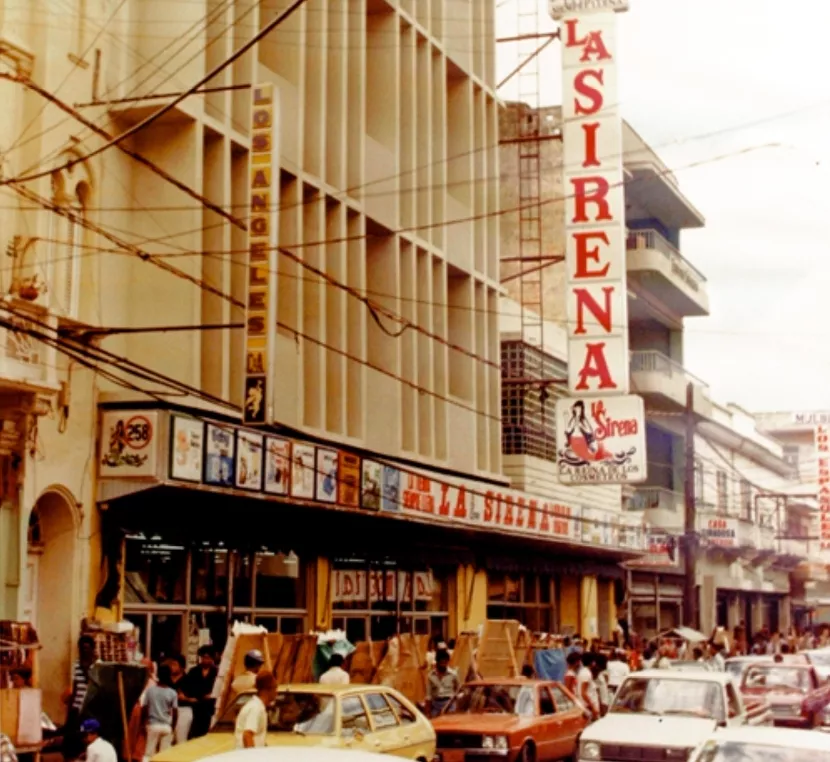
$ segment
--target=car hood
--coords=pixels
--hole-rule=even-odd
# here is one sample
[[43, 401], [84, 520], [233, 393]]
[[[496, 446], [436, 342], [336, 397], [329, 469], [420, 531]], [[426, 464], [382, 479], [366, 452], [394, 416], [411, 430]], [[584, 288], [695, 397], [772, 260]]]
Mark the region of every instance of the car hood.
[[488, 735], [501, 734], [510, 734], [533, 723], [533, 719], [506, 714], [472, 714], [461, 713], [442, 715], [432, 720], [433, 727], [436, 733], [471, 733]]
[[647, 715], [643, 714], [616, 713], [609, 714], [586, 728], [581, 735], [581, 740], [618, 744], [645, 743], [650, 746], [688, 748], [696, 745], [716, 729], [717, 723], [713, 720], [692, 717]]
[[[151, 762], [193, 762], [211, 756], [236, 749], [234, 733], [214, 732], [200, 738], [194, 739], [180, 745], [175, 745], [153, 757]], [[268, 733], [266, 742], [268, 746], [338, 746], [338, 741], [334, 736], [304, 735], [292, 733]]]

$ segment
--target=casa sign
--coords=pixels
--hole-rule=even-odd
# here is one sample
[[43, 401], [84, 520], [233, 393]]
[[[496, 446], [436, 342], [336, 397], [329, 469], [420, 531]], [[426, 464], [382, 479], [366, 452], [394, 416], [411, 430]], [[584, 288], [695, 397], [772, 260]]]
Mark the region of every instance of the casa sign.
[[243, 423], [250, 425], [263, 425], [273, 420], [273, 388], [276, 333], [276, 283], [278, 228], [277, 201], [279, 197], [279, 184], [277, 113], [277, 102], [273, 85], [257, 85], [252, 89], [250, 173], [250, 213], [248, 225], [249, 239], [247, 262], [245, 328]]
[[610, 3], [583, 3], [564, 4], [566, 10], [560, 14], [563, 58], [563, 135], [567, 288], [569, 388], [573, 396], [603, 396], [627, 393], [629, 380], [625, 247], [626, 237], [622, 155], [622, 122], [618, 106], [616, 17]]

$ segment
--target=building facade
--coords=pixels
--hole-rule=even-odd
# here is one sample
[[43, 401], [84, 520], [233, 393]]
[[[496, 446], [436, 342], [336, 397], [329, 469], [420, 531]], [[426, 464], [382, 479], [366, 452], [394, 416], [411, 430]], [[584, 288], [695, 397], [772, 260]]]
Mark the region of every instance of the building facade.
[[[1, 214], [9, 265], [4, 271], [2, 397], [3, 500], [0, 504], [0, 617], [32, 621], [41, 636], [44, 709], [58, 719], [82, 618], [124, 618], [137, 625], [139, 650], [153, 657], [192, 650], [207, 639], [222, 647], [229, 622], [248, 619], [285, 633], [341, 626], [353, 641], [405, 631], [449, 636], [478, 627], [487, 616], [519, 618], [534, 629], [610, 634], [619, 598], [617, 562], [640, 556], [645, 535], [624, 523], [612, 492], [577, 500], [550, 485], [536, 486], [502, 458], [502, 346], [499, 320], [499, 129], [495, 89], [493, 5], [465, 0], [314, 0], [302, 8], [195, 95], [171, 104], [286, 8], [288, 2], [165, 3], [129, 0], [96, 5], [28, 4], [0, 10], [1, 54], [15, 76], [1, 81], [9, 116], [0, 129], [5, 158]], [[272, 86], [278, 146], [270, 146], [274, 198], [266, 210], [280, 248], [267, 269], [277, 292], [276, 316], [267, 329], [274, 346], [274, 424], [257, 429], [241, 425], [251, 165], [252, 89]], [[169, 111], [117, 145], [106, 143], [164, 107]]]

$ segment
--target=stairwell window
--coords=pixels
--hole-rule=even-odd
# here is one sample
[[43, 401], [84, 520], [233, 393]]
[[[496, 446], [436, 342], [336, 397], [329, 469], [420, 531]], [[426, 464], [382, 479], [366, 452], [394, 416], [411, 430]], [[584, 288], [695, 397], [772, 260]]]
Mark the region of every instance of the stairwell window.
[[717, 512], [721, 515], [727, 515], [729, 511], [728, 480], [727, 472], [719, 469], [716, 474], [717, 498]]

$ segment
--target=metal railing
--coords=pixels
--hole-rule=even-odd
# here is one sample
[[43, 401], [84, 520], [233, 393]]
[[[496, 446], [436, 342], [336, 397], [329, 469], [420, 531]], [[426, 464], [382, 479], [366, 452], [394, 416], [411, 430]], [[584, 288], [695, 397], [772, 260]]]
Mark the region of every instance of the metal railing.
[[668, 378], [679, 378], [687, 383], [691, 382], [702, 389], [708, 395], [710, 386], [689, 372], [681, 365], [659, 351], [653, 350], [637, 350], [630, 353], [630, 371], [635, 372], [657, 373]]
[[696, 268], [658, 231], [651, 229], [629, 231], [626, 246], [627, 250], [652, 250], [660, 252], [670, 262], [672, 273], [697, 292], [706, 281], [705, 276]]
[[627, 510], [632, 511], [655, 510], [663, 510], [671, 512], [677, 512], [681, 509], [683, 502], [683, 495], [662, 487], [639, 487], [627, 501]]

